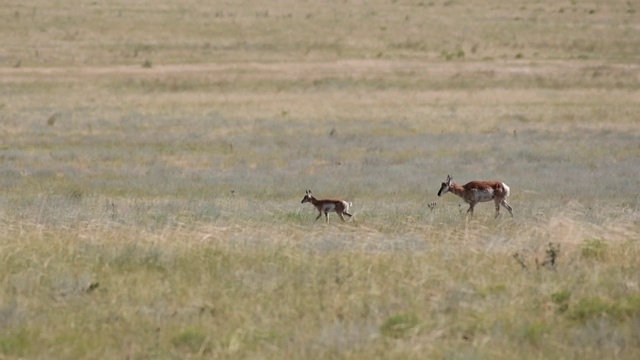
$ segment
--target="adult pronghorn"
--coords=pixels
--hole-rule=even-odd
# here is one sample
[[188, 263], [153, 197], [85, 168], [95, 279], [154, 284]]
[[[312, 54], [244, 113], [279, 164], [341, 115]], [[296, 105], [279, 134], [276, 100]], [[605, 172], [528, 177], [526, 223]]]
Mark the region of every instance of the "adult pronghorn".
[[352, 216], [348, 211], [350, 206], [353, 204], [344, 200], [338, 199], [325, 199], [319, 200], [315, 198], [312, 194], [311, 190], [307, 190], [305, 195], [301, 202], [302, 203], [310, 202], [314, 205], [319, 212], [319, 214], [316, 219], [316, 222], [324, 213], [327, 223], [328, 221], [328, 212], [336, 212], [343, 222], [346, 221], [343, 215]]
[[446, 181], [442, 183], [438, 196], [451, 192], [461, 198], [470, 205], [468, 211], [473, 217], [473, 211], [476, 204], [480, 202], [487, 202], [493, 200], [495, 204], [496, 214], [497, 218], [499, 214], [500, 204], [507, 209], [513, 218], [513, 208], [507, 203], [507, 199], [510, 194], [510, 188], [504, 182], [494, 181], [472, 181], [462, 186], [456, 184], [452, 182], [452, 177], [448, 174]]

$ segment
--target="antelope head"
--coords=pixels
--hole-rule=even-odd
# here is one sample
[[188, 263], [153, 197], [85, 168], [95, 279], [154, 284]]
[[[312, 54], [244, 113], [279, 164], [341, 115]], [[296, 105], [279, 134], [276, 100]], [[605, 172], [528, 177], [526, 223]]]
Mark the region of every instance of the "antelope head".
[[446, 181], [442, 183], [441, 186], [440, 190], [438, 192], [438, 196], [440, 196], [446, 193], [451, 190], [450, 189], [452, 184], [452, 177], [449, 175], [447, 175]]

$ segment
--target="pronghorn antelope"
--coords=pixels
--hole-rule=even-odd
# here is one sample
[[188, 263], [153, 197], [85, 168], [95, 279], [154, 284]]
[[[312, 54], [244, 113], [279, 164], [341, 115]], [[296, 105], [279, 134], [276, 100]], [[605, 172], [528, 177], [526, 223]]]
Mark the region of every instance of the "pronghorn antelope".
[[448, 174], [446, 181], [442, 183], [438, 196], [451, 192], [461, 198], [470, 205], [468, 211], [472, 218], [475, 205], [480, 202], [487, 202], [493, 200], [495, 204], [496, 214], [497, 218], [499, 214], [500, 204], [507, 209], [513, 218], [513, 208], [507, 203], [507, 199], [510, 194], [510, 189], [504, 182], [494, 181], [472, 181], [462, 186], [456, 184], [452, 182], [452, 177]]
[[328, 199], [318, 200], [312, 195], [311, 190], [307, 190], [305, 195], [301, 202], [302, 203], [310, 202], [314, 205], [319, 212], [319, 214], [316, 219], [316, 222], [324, 213], [327, 223], [328, 221], [328, 212], [336, 212], [342, 221], [346, 221], [343, 215], [352, 216], [348, 211], [350, 206], [353, 204], [344, 200], [336, 199]]

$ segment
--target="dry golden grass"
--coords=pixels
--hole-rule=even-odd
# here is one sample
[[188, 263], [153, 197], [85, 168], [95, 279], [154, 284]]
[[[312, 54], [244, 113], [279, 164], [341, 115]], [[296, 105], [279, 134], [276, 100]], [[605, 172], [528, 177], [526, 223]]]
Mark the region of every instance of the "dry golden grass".
[[[253, 358], [636, 359], [640, 353], [640, 194], [640, 103], [639, 37], [635, 3], [602, 1], [525, 3], [437, 1], [207, 2], [35, 2], [10, 2], [0, 9], [0, 123], [0, 358]], [[435, 192], [448, 173], [458, 182], [497, 178], [510, 184], [515, 217], [493, 218], [493, 205], [479, 204], [473, 221], [464, 218], [467, 206], [451, 194], [438, 199]], [[342, 197], [354, 202], [354, 220], [343, 224], [334, 214], [329, 224], [314, 223], [315, 209], [299, 202], [309, 187], [320, 197]]]

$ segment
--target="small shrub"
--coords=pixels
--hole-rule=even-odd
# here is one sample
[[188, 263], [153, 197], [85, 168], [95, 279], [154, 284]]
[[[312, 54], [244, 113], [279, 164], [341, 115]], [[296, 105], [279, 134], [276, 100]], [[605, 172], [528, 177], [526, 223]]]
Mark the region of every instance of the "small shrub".
[[150, 60], [146, 60], [142, 63], [142, 67], [145, 68], [152, 68], [152, 62]]
[[637, 317], [640, 313], [640, 294], [635, 294], [627, 299], [625, 306], [625, 311], [629, 317]]
[[[559, 245], [552, 242], [551, 241], [548, 245], [547, 249], [545, 251], [545, 259], [540, 265], [543, 267], [552, 268], [550, 269], [555, 269], [557, 257], [559, 256], [560, 251], [560, 247]], [[539, 268], [539, 266], [536, 258], [536, 264], [538, 268]]]
[[563, 290], [552, 294], [551, 297], [552, 302], [558, 306], [557, 311], [558, 309], [558, 312], [562, 313], [566, 312], [569, 306], [569, 301], [571, 296], [571, 292], [566, 290]]
[[451, 52], [447, 51], [444, 51], [441, 53], [445, 60], [449, 61], [452, 60], [457, 59], [461, 59], [465, 57], [465, 53], [463, 49], [459, 49], [456, 51]]
[[67, 198], [73, 201], [81, 201], [84, 196], [84, 190], [79, 187], [73, 187], [69, 189], [68, 188], [66, 195]]
[[47, 125], [50, 126], [54, 126], [57, 119], [57, 114], [53, 114], [49, 116], [47, 120]]
[[391, 317], [386, 320], [381, 327], [380, 330], [383, 335], [394, 338], [400, 338], [405, 336], [410, 331], [415, 328], [418, 323], [417, 317], [413, 314], [400, 314]]
[[539, 323], [535, 323], [526, 325], [523, 330], [523, 336], [524, 340], [534, 345], [539, 344], [545, 334], [549, 330], [549, 326], [545, 323], [541, 322]]
[[527, 269], [527, 266], [525, 262], [524, 258], [521, 254], [516, 252], [512, 255], [514, 259], [518, 262], [523, 269]]

